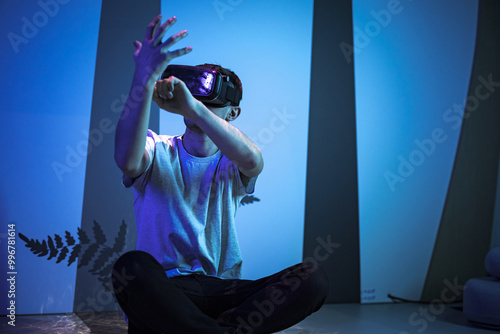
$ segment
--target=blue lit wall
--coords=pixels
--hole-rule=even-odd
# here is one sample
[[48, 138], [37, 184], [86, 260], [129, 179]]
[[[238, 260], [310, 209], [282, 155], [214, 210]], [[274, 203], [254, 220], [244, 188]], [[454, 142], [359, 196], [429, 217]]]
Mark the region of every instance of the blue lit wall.
[[[2, 227], [0, 238], [2, 271], [1, 282], [5, 282], [6, 225], [11, 222], [16, 224], [16, 230], [32, 238], [46, 239], [47, 235], [64, 234], [65, 229], [75, 233], [81, 221], [87, 138], [84, 132], [88, 132], [101, 1], [18, 1], [10, 0], [0, 2], [2, 17], [0, 21], [1, 41], [0, 67], [2, 75], [0, 94], [2, 105], [0, 110], [1, 128], [0, 134], [2, 162], [0, 168], [2, 179], [0, 190], [0, 220]], [[73, 305], [76, 265], [68, 266], [34, 256], [18, 237], [16, 245], [16, 314], [72, 312]], [[6, 295], [2, 284], [2, 309], [1, 314], [5, 314]]]
[[[419, 300], [434, 246], [455, 156], [461, 124], [460, 114], [467, 95], [473, 57], [476, 29], [477, 1], [353, 0], [354, 56], [345, 48], [346, 62], [354, 61], [356, 90], [362, 302], [385, 302], [387, 293]], [[24, 1], [2, 1], [0, 70], [2, 74], [1, 147], [0, 223], [1, 305], [4, 314], [7, 301], [5, 279], [7, 223], [16, 223], [16, 231], [39, 240], [69, 231], [74, 235], [81, 223], [87, 149], [101, 2], [60, 0]], [[258, 0], [178, 1], [162, 0], [163, 19], [175, 15], [179, 18], [171, 32], [188, 29], [191, 34], [177, 46], [193, 45], [193, 53], [173, 62], [191, 65], [207, 62], [218, 63], [235, 71], [242, 79], [244, 90], [241, 117], [234, 123], [263, 149], [265, 165], [254, 194], [260, 201], [241, 207], [236, 218], [244, 261], [244, 278], [259, 278], [300, 261], [302, 257], [312, 35], [313, 1]], [[16, 314], [73, 312], [76, 267], [37, 257], [16, 238]], [[160, 133], [179, 134], [185, 129], [180, 117], [160, 112]], [[498, 204], [495, 233], [499, 231]]]
[[[3, 102], [1, 110], [2, 129], [0, 137], [3, 141], [1, 172], [6, 175], [0, 188], [2, 202], [1, 221], [2, 267], [6, 258], [5, 250], [7, 223], [16, 223], [16, 232], [41, 241], [57, 234], [64, 236], [66, 230], [74, 236], [81, 225], [89, 126], [101, 3], [96, 1], [82, 3], [59, 0], [23, 2], [5, 1], [0, 4], [4, 19], [0, 24], [3, 37], [0, 64], [3, 76], [1, 94]], [[292, 3], [283, 1], [223, 2], [214, 3], [201, 1], [163, 3], [164, 17], [175, 15], [179, 18], [174, 30], [189, 29], [190, 35], [186, 42], [195, 49], [185, 60], [189, 65], [204, 62], [220, 63], [236, 71], [242, 79], [245, 89], [242, 116], [235, 123], [262, 148], [266, 163], [265, 172], [260, 176], [255, 195], [260, 201], [241, 208], [238, 216], [239, 232], [245, 263], [244, 276], [255, 279], [301, 261], [302, 247], [311, 40], [313, 0]], [[67, 258], [61, 263], [34, 255], [18, 237], [16, 243], [16, 314], [28, 314], [72, 312], [75, 292], [76, 264], [67, 267]], [[183, 128], [174, 126], [179, 119], [163, 113], [161, 117], [163, 133], [180, 133]], [[2, 291], [6, 289], [4, 276], [6, 271], [2, 270]], [[8, 301], [2, 292], [2, 308]]]
[[457, 147], [463, 109], [470, 78], [474, 51], [477, 15], [477, 1], [369, 1], [353, 0], [354, 49], [358, 148], [361, 272], [362, 302], [388, 302], [387, 293], [418, 301], [421, 294], [437, 233]]
[[[307, 134], [309, 107], [309, 95], [313, 1], [258, 0], [254, 1], [174, 1], [162, 0], [162, 12], [164, 19], [176, 15], [178, 19], [171, 32], [188, 29], [189, 35], [178, 47], [191, 45], [194, 49], [188, 56], [176, 59], [175, 63], [194, 65], [207, 62], [220, 64], [235, 71], [241, 79], [243, 86], [242, 115], [233, 123], [255, 142], [263, 152], [265, 167], [257, 182], [255, 196], [261, 200], [240, 208], [237, 215], [237, 227], [244, 261], [242, 274], [246, 278], [258, 278], [270, 274], [301, 261], [303, 240]], [[185, 128], [180, 117], [160, 112], [160, 132], [166, 134], [182, 134]]]

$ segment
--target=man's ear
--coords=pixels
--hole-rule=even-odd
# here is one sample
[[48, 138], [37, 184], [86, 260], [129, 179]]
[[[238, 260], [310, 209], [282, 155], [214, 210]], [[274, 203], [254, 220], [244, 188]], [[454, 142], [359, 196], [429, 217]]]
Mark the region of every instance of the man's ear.
[[241, 112], [241, 107], [237, 106], [231, 106], [231, 109], [226, 118], [227, 121], [229, 122], [233, 121], [238, 118]]

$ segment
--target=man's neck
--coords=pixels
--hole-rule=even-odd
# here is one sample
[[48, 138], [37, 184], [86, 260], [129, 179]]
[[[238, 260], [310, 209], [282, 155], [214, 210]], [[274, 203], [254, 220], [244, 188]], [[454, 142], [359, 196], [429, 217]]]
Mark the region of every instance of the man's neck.
[[185, 150], [190, 154], [197, 157], [207, 157], [212, 155], [216, 153], [219, 149], [205, 133], [201, 132], [194, 131], [188, 128], [187, 127], [183, 137], [182, 135], [182, 140]]

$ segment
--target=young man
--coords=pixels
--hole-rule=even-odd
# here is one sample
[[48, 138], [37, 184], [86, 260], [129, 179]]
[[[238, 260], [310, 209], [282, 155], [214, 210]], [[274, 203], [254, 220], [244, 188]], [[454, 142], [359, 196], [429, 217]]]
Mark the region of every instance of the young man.
[[[219, 66], [207, 64], [194, 68], [198, 70], [215, 70], [217, 76], [230, 78], [226, 86], [233, 94], [220, 96], [216, 103], [203, 102], [202, 98], [195, 98], [185, 83], [174, 75], [157, 81], [167, 67], [170, 60], [191, 51], [190, 47], [172, 51], [167, 49], [188, 34], [184, 30], [162, 42], [162, 38], [175, 21], [175, 16], [160, 26], [160, 14], [149, 25], [142, 43], [136, 41], [134, 57], [136, 67], [131, 91], [116, 129], [115, 148], [115, 159], [123, 174], [123, 184], [134, 188], [137, 231], [137, 250], [125, 254], [116, 262], [113, 272], [113, 284], [118, 302], [128, 318], [129, 333], [221, 333], [271, 333], [290, 327], [321, 307], [328, 293], [328, 284], [325, 273], [310, 263], [302, 263], [256, 281], [240, 279], [242, 261], [237, 239], [234, 218], [241, 199], [253, 191], [256, 179], [263, 167], [263, 160], [259, 148], [230, 122], [238, 117], [241, 111], [239, 104], [242, 93], [241, 83], [234, 73]], [[160, 136], [148, 129], [151, 100], [155, 101], [161, 109], [183, 116], [187, 128], [182, 136]]]

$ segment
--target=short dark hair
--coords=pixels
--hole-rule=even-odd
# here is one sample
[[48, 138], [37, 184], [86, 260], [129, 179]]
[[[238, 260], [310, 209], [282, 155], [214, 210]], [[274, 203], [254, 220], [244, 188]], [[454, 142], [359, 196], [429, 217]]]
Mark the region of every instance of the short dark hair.
[[242, 84], [239, 78], [234, 72], [219, 65], [215, 64], [206, 63], [201, 65], [197, 65], [197, 66], [202, 67], [213, 70], [215, 70], [224, 75], [228, 76], [230, 81], [234, 86], [236, 89], [240, 91], [241, 95], [241, 100], [243, 97], [243, 91]]

